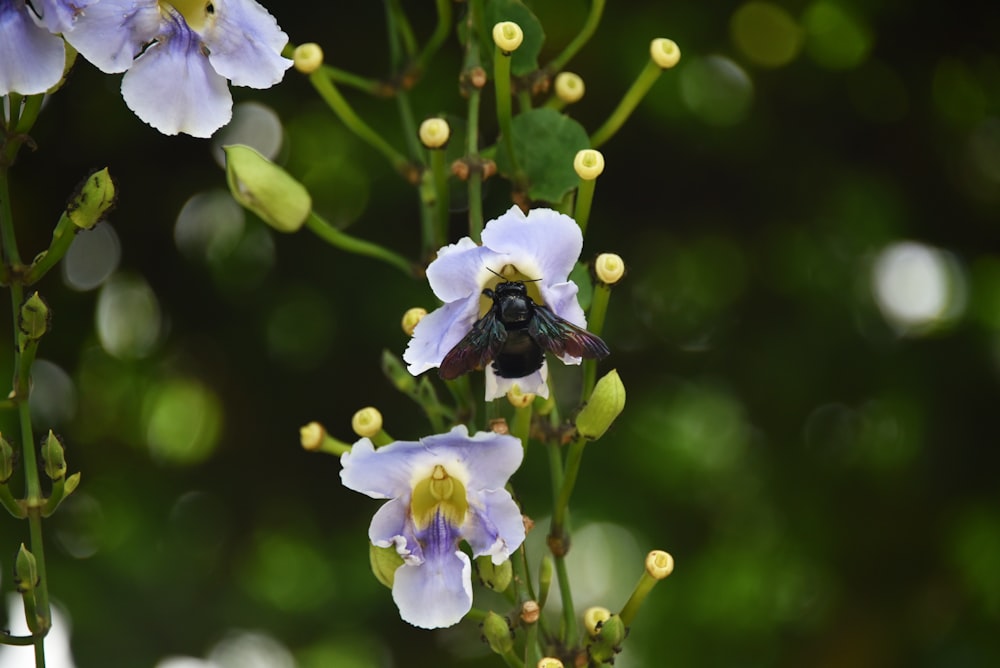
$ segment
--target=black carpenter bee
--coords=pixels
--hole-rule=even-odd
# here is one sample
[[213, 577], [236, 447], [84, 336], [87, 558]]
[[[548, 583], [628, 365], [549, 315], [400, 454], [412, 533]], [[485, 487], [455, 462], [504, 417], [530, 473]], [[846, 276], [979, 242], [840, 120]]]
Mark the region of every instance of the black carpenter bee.
[[522, 378], [538, 370], [543, 364], [545, 351], [561, 356], [567, 354], [575, 357], [602, 358], [611, 352], [600, 338], [558, 316], [545, 306], [535, 303], [528, 294], [524, 281], [505, 281], [497, 284], [493, 290], [486, 288], [481, 293], [493, 301], [488, 311], [473, 326], [470, 332], [447, 353], [440, 364], [439, 375], [444, 379], [453, 379], [474, 369], [484, 367], [491, 362], [496, 375], [505, 378]]

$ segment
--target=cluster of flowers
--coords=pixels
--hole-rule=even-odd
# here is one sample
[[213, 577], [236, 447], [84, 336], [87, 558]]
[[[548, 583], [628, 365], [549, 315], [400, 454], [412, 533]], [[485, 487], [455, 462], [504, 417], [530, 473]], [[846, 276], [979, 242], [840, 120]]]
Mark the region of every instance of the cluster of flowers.
[[66, 43], [105, 73], [125, 73], [120, 86], [125, 102], [139, 118], [166, 135], [182, 133], [207, 138], [231, 119], [232, 103], [227, 80], [238, 86], [266, 88], [278, 83], [293, 62], [279, 55], [288, 40], [273, 17], [254, 0], [173, 0], [0, 0], [0, 97], [13, 93], [32, 95], [46, 92], [62, 81], [67, 59]]
[[[469, 545], [473, 557], [489, 556], [495, 565], [503, 564], [526, 538], [521, 512], [504, 486], [520, 465], [523, 454], [522, 442], [513, 436], [482, 432], [470, 436], [465, 426], [457, 426], [447, 433], [425, 437], [416, 442], [398, 441], [376, 450], [370, 440], [362, 437], [342, 459], [341, 480], [346, 487], [375, 498], [391, 499], [375, 513], [368, 534], [374, 547], [394, 548], [403, 561], [391, 578], [393, 597], [405, 621], [423, 628], [449, 627], [469, 613], [473, 600], [470, 559], [460, 547], [462, 539]], [[516, 206], [484, 227], [481, 246], [468, 237], [441, 249], [426, 271], [433, 292], [445, 304], [419, 321], [404, 357], [414, 375], [439, 366], [445, 356], [470, 330], [480, 316], [482, 291], [501, 280], [497, 272], [535, 280], [541, 302], [559, 317], [581, 328], [587, 324], [577, 297], [578, 286], [568, 277], [583, 247], [582, 233], [574, 219], [549, 209], [534, 209], [527, 216]], [[491, 366], [486, 365], [486, 400], [502, 397], [517, 383], [519, 391], [548, 397], [546, 365], [519, 379], [499, 378]], [[580, 364], [580, 358], [562, 356], [564, 363]]]

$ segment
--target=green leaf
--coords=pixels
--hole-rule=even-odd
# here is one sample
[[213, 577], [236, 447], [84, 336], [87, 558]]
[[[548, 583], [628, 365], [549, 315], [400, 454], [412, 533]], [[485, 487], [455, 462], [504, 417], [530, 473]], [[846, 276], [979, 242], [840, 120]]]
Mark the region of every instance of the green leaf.
[[589, 309], [592, 300], [593, 292], [593, 284], [589, 267], [585, 264], [581, 262], [577, 262], [570, 274], [569, 279], [575, 282], [579, 289], [577, 296], [578, 301], [580, 305], [585, 311]]
[[511, 21], [517, 24], [522, 29], [524, 36], [522, 44], [511, 54], [511, 73], [515, 76], [522, 76], [538, 70], [538, 57], [545, 39], [544, 31], [540, 22], [526, 5], [519, 0], [493, 0], [487, 4], [486, 13], [486, 23], [485, 28], [488, 32], [482, 37], [489, 42], [492, 48], [492, 38], [490, 32], [495, 24], [506, 21]]
[[[532, 199], [556, 203], [567, 193], [578, 185], [579, 178], [573, 168], [574, 157], [578, 151], [589, 147], [589, 138], [583, 127], [574, 120], [551, 108], [539, 108], [522, 113], [512, 119], [513, 143], [518, 165], [525, 175], [529, 184], [528, 193]], [[498, 169], [507, 176], [512, 176], [512, 170], [504, 142], [499, 142], [497, 156]]]

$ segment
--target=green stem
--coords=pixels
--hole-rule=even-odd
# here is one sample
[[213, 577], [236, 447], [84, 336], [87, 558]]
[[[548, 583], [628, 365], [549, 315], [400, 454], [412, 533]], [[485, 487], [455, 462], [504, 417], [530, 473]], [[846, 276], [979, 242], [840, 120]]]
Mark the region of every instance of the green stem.
[[552, 527], [551, 531], [553, 535], [559, 535], [564, 531], [570, 498], [574, 489], [587, 439], [579, 437], [570, 444], [566, 458], [562, 483], [557, 496], [552, 518]]
[[387, 0], [386, 5], [388, 30], [391, 43], [396, 42], [397, 37], [402, 43], [404, 53], [399, 53], [398, 43], [392, 48], [394, 64], [398, 67], [405, 56], [406, 60], [412, 59], [417, 50], [416, 39], [409, 21], [402, 9], [398, 0]]
[[607, 0], [593, 0], [589, 14], [579, 33], [575, 37], [556, 58], [546, 65], [545, 70], [551, 74], [555, 74], [562, 70], [572, 57], [576, 55], [589, 40], [595, 32], [599, 24]]
[[0, 503], [15, 519], [23, 519], [27, 517], [25, 509], [14, 497], [6, 483], [0, 484]]
[[336, 83], [345, 85], [370, 94], [378, 96], [384, 96], [389, 87], [385, 84], [377, 80], [363, 77], [328, 65], [324, 65], [319, 69], [328, 79]]
[[444, 148], [430, 150], [431, 171], [434, 184], [436, 223], [435, 230], [434, 247], [440, 247], [444, 246], [448, 237], [448, 228], [450, 209], [450, 198], [448, 184], [449, 175]]
[[512, 119], [512, 106], [510, 72], [511, 66], [511, 54], [503, 50], [498, 46], [494, 46], [494, 80], [496, 97], [497, 117], [503, 142], [511, 168], [511, 177], [515, 182], [519, 181], [519, 168], [513, 146]]
[[342, 250], [356, 254], [378, 259], [399, 269], [409, 277], [415, 276], [417, 271], [413, 264], [405, 258], [398, 254], [377, 244], [356, 238], [341, 231], [333, 226], [314, 212], [310, 212], [306, 226], [325, 241]]
[[453, 0], [436, 0], [436, 5], [438, 17], [438, 21], [435, 30], [422, 50], [415, 60], [416, 64], [420, 71], [425, 70], [430, 60], [443, 44], [450, 32], [452, 20], [452, 4]]
[[408, 180], [412, 179], [412, 167], [407, 159], [394, 148], [373, 129], [364, 122], [354, 111], [336, 88], [324, 69], [322, 68], [309, 75], [309, 79], [313, 86], [330, 108], [351, 131], [385, 156], [395, 170]]
[[581, 228], [581, 232], [585, 237], [594, 195], [596, 187], [596, 179], [581, 179], [578, 186], [574, 212], [574, 218]]
[[632, 594], [619, 614], [624, 624], [627, 626], [631, 625], [642, 603], [653, 588], [659, 581], [644, 571]]
[[508, 668], [524, 668], [524, 664], [521, 660], [511, 649], [501, 655]]
[[15, 133], [27, 133], [33, 126], [41, 109], [44, 98], [44, 94], [28, 96], [25, 100], [15, 127]]
[[631, 114], [661, 74], [663, 69], [650, 59], [616, 108], [602, 126], [592, 134], [590, 140], [591, 148], [598, 148], [611, 138], [620, 128]]
[[24, 285], [32, 285], [39, 280], [60, 261], [68, 250], [79, 229], [76, 225], [72, 223], [64, 211], [53, 232], [53, 238], [48, 249], [42, 255], [36, 259], [28, 269], [23, 278]]
[[[611, 292], [611, 287], [599, 281], [594, 286], [587, 324], [588, 330], [594, 334], [600, 337], [604, 325]], [[581, 403], [588, 400], [596, 383], [596, 376], [597, 360], [586, 358], [583, 362], [583, 380], [581, 392]]]
[[[471, 85], [468, 92], [468, 108], [466, 157], [471, 169], [468, 180], [469, 234], [474, 241], [480, 242], [483, 225], [482, 191], [483, 177], [480, 167], [480, 155], [478, 142], [481, 89]], [[479, 41], [476, 36], [483, 33], [476, 32], [483, 14], [482, 0], [469, 0], [466, 28], [467, 36], [465, 72], [469, 73], [481, 66]]]
[[554, 560], [562, 602], [562, 639], [564, 644], [569, 647], [575, 647], [579, 634], [568, 571], [564, 556], [554, 555]]
[[513, 421], [510, 430], [510, 434], [521, 440], [522, 446], [526, 452], [528, 445], [533, 410], [533, 406], [530, 402], [527, 406], [519, 407], [515, 409]]

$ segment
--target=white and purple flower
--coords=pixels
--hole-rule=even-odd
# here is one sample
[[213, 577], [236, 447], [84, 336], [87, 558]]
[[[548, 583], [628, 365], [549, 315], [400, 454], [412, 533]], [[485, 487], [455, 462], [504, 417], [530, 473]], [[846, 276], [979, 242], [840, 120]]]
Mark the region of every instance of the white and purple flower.
[[398, 441], [376, 450], [369, 439], [362, 437], [342, 459], [341, 483], [372, 498], [390, 499], [375, 513], [369, 529], [369, 538], [376, 547], [394, 547], [404, 562], [394, 573], [392, 593], [403, 620], [422, 628], [440, 628], [454, 625], [462, 619], [472, 606], [471, 561], [459, 547], [459, 541], [467, 541], [474, 558], [489, 555], [494, 564], [503, 564], [522, 543], [526, 535], [520, 510], [504, 487], [523, 459], [521, 442], [512, 436], [480, 432], [470, 437], [465, 426], [457, 426], [447, 433], [425, 437], [416, 442]]
[[62, 77], [66, 62], [64, 41], [58, 34], [69, 32], [73, 27], [76, 20], [86, 8], [98, 0], [32, 0], [30, 5], [23, 0], [0, 0], [0, 96], [16, 93], [27, 95], [44, 93], [58, 83]]
[[84, 12], [66, 38], [86, 59], [106, 73], [125, 72], [121, 88], [126, 103], [139, 118], [164, 134], [184, 133], [198, 137], [209, 137], [232, 118], [232, 100], [227, 81], [239, 86], [266, 88], [279, 82], [293, 62], [279, 55], [288, 39], [273, 17], [257, 2], [250, 0], [101, 0]]
[[[578, 286], [568, 277], [582, 251], [583, 239], [579, 227], [573, 219], [556, 211], [543, 208], [532, 210], [526, 215], [516, 205], [496, 219], [489, 221], [483, 230], [481, 247], [467, 237], [439, 250], [437, 257], [427, 268], [427, 276], [433, 292], [445, 304], [419, 321], [403, 357], [413, 376], [440, 365], [444, 357], [472, 328], [490, 305], [481, 290], [494, 286], [501, 280], [494, 272], [501, 274], [508, 280], [535, 281], [527, 284], [532, 300], [547, 307], [557, 316], [581, 328], [586, 328], [585, 315], [577, 299]], [[547, 367], [544, 362], [540, 369], [523, 378], [498, 377], [490, 365], [486, 369], [486, 401], [503, 396], [516, 384], [521, 392], [548, 397]], [[566, 355], [561, 358], [566, 364], [580, 364], [580, 358]]]

